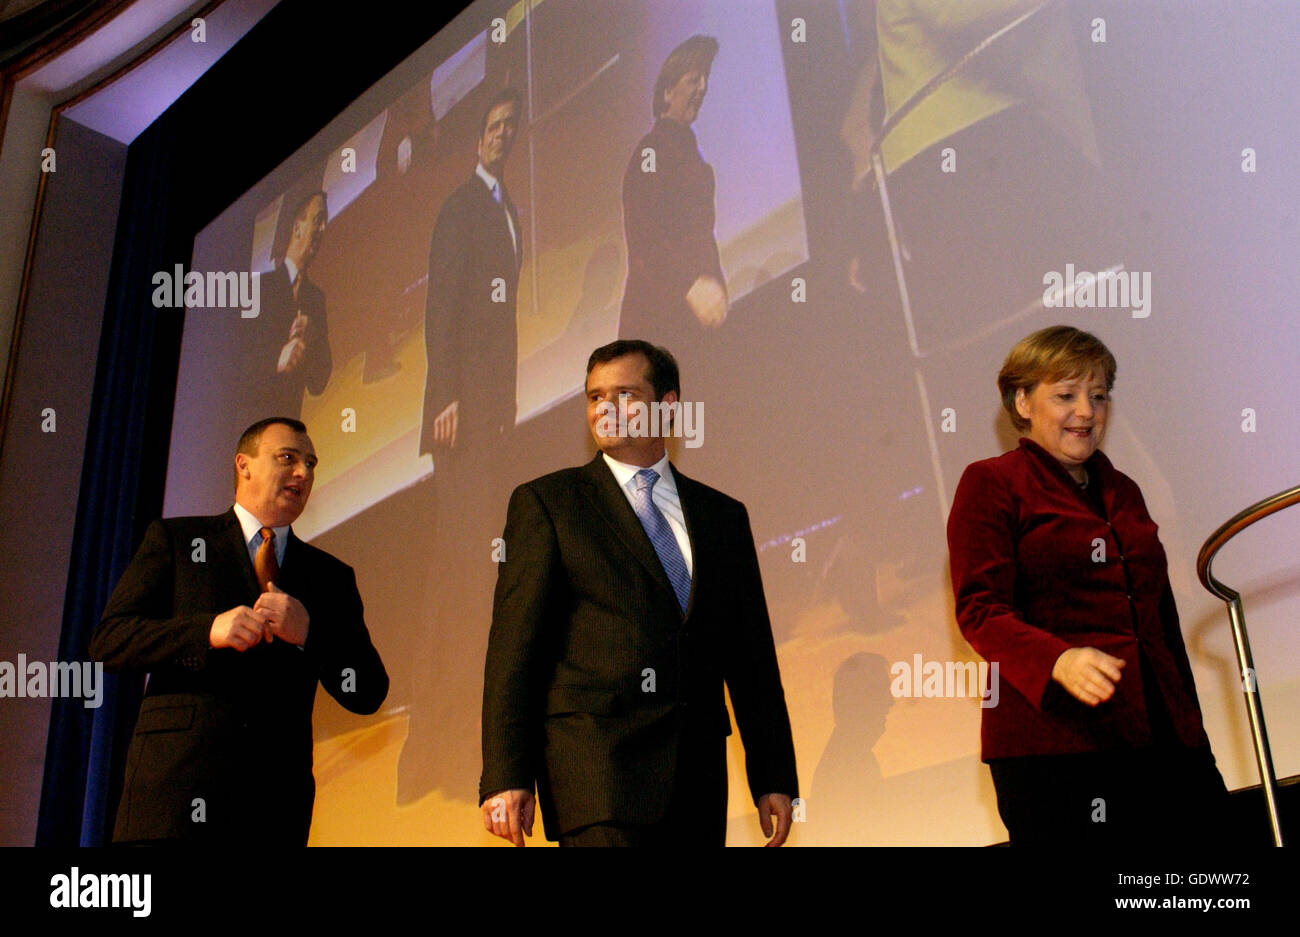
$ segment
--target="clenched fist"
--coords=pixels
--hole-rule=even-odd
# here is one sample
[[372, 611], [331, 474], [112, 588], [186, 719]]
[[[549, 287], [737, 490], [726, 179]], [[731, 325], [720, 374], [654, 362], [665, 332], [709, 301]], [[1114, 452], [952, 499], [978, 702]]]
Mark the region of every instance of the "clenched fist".
[[247, 606], [238, 606], [216, 616], [210, 630], [210, 646], [214, 648], [231, 648], [243, 652], [264, 640], [267, 627], [267, 618], [265, 614]]

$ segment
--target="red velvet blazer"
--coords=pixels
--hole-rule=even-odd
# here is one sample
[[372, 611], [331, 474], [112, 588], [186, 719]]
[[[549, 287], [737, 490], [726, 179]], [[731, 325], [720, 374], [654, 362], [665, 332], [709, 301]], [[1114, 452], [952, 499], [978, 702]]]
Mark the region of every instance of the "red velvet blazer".
[[[1167, 558], [1138, 486], [1098, 451], [1085, 463], [1093, 484], [1100, 484], [1107, 517], [1099, 516], [1079, 486], [1059, 462], [1035, 442], [1023, 437], [1017, 450], [967, 466], [956, 490], [947, 529], [957, 621], [964, 636], [987, 661], [999, 664], [998, 704], [982, 710], [982, 759], [1144, 747], [1152, 743], [1138, 654], [1147, 659], [1181, 742], [1190, 747], [1208, 745], [1167, 571]], [[1050, 678], [1055, 661], [1067, 648], [1092, 646], [1126, 661], [1113, 698], [1093, 708], [1076, 700]]]

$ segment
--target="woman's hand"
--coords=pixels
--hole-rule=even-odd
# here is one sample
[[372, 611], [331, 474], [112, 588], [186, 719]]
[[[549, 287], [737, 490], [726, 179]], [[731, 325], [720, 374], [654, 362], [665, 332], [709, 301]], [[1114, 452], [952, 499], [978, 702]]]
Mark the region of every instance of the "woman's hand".
[[1124, 660], [1107, 654], [1093, 647], [1070, 648], [1062, 653], [1055, 663], [1051, 674], [1052, 678], [1074, 697], [1087, 705], [1094, 707], [1110, 699], [1121, 676], [1121, 671], [1125, 664]]

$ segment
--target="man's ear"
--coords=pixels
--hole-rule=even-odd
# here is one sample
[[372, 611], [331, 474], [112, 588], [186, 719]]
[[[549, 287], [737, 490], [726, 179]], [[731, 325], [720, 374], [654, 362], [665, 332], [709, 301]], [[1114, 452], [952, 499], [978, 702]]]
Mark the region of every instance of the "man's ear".
[[241, 478], [247, 479], [251, 477], [251, 473], [248, 468], [249, 459], [247, 455], [243, 453], [237, 453], [235, 457], [235, 467], [237, 475]]
[[[670, 390], [661, 398], [660, 403], [670, 406], [678, 402], [678, 395], [676, 391]], [[670, 430], [674, 428], [676, 423], [677, 415], [675, 411], [671, 409], [667, 411], [667, 418], [666, 429]]]

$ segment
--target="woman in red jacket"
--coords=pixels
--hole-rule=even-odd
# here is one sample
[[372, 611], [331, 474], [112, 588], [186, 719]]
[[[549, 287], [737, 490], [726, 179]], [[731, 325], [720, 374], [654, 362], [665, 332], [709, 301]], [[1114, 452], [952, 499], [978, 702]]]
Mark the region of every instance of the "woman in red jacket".
[[1115, 358], [1094, 335], [1058, 325], [1033, 333], [1013, 347], [997, 379], [1004, 406], [1022, 436], [1017, 450], [967, 466], [955, 494], [947, 527], [957, 622], [972, 647], [997, 667], [999, 702], [982, 713], [982, 759], [990, 765], [1000, 813], [1014, 843], [1224, 840], [1227, 793], [1209, 748], [1167, 571], [1167, 559], [1138, 487], [1099, 451], [1116, 371]]

